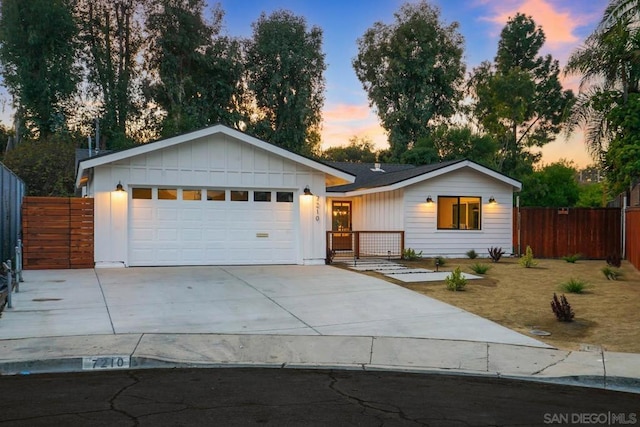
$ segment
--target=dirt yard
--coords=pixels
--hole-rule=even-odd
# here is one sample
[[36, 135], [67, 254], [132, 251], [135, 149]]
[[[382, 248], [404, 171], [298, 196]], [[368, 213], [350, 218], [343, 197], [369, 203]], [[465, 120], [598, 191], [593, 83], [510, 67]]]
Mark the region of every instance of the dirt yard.
[[[615, 281], [607, 280], [600, 269], [606, 266], [606, 261], [579, 260], [574, 264], [554, 259], [537, 259], [537, 267], [523, 268], [516, 258], [503, 258], [497, 263], [492, 263], [490, 259], [448, 259], [440, 271], [450, 271], [459, 265], [463, 272], [474, 274], [470, 266], [478, 262], [491, 265], [483, 279], [469, 280], [464, 291], [454, 292], [446, 289], [444, 282], [403, 283], [392, 279], [385, 279], [404, 287], [459, 307], [529, 336], [534, 336], [529, 332], [534, 329], [550, 332], [550, 336], [536, 338], [560, 349], [577, 350], [583, 345], [600, 346], [609, 351], [640, 353], [640, 273], [630, 264], [624, 260], [621, 269], [622, 277]], [[574, 322], [559, 322], [553, 313], [550, 305], [554, 292], [559, 296], [564, 293], [575, 314]], [[583, 294], [566, 293], [558, 289], [560, 284], [573, 278], [585, 281], [588, 285]], [[405, 262], [407, 266], [434, 269], [434, 262], [431, 258]]]

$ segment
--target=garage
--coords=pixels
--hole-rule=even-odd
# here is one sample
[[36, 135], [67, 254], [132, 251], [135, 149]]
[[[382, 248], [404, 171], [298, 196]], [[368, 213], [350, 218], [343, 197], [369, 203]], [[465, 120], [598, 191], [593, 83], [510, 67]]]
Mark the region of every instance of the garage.
[[172, 265], [211, 265], [254, 264], [295, 264], [297, 249], [296, 222], [293, 191], [233, 189], [131, 187], [130, 205], [129, 266]]
[[83, 196], [94, 198], [94, 262], [97, 267], [276, 264], [294, 264], [311, 265], [324, 264], [326, 256], [326, 217], [321, 210], [325, 203], [327, 186], [354, 182], [355, 177], [351, 174], [222, 125], [216, 125], [200, 130], [110, 153], [102, 153], [79, 162], [76, 185]]

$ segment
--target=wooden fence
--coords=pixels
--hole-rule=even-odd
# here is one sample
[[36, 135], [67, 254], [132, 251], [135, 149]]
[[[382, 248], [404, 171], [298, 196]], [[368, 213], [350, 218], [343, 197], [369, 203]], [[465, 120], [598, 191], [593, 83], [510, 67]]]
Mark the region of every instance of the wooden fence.
[[94, 268], [94, 200], [89, 198], [28, 197], [24, 197], [22, 206], [23, 246], [23, 269], [49, 269]]
[[626, 239], [626, 259], [634, 265], [636, 269], [640, 270], [640, 207], [627, 208], [626, 217], [626, 225], [625, 229]]
[[609, 256], [616, 254], [621, 255], [622, 244], [621, 227], [621, 210], [617, 208], [520, 208], [520, 223], [518, 228], [518, 220], [517, 209], [514, 209], [513, 241], [516, 252], [520, 241], [520, 252], [524, 253], [527, 245], [531, 247], [535, 256], [541, 258], [557, 258], [578, 253], [587, 259], [605, 259]]

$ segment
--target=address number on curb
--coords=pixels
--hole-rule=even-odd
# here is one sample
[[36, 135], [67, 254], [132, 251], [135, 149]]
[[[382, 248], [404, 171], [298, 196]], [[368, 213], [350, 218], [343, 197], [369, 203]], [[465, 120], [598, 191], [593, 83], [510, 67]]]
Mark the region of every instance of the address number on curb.
[[125, 369], [130, 367], [130, 356], [122, 356], [114, 355], [112, 356], [97, 356], [83, 357], [82, 366], [82, 370], [100, 370], [121, 369]]

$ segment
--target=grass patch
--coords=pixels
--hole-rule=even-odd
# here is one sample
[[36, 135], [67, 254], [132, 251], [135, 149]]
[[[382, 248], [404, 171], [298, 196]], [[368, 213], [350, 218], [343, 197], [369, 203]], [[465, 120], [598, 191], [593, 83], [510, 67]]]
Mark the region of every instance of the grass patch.
[[559, 290], [569, 293], [582, 294], [588, 285], [587, 283], [579, 279], [572, 278], [565, 282], [564, 282], [559, 285]]
[[476, 263], [472, 265], [471, 264], [470, 269], [475, 273], [485, 275], [487, 272], [491, 267], [490, 265], [482, 263]]
[[569, 263], [576, 263], [581, 257], [581, 255], [579, 254], [572, 254], [574, 255], [569, 255], [562, 257], [563, 260]]

